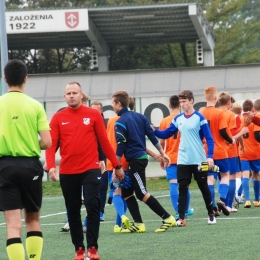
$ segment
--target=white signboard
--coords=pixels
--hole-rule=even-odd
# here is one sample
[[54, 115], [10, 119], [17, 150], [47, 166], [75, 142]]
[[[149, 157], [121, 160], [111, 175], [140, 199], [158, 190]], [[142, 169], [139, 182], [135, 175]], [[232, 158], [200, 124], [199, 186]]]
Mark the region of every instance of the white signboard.
[[11, 12], [6, 12], [6, 28], [7, 34], [35, 33], [57, 32], [70, 31], [85, 31], [89, 29], [88, 20], [88, 9], [72, 9], [70, 10], [46, 10]]

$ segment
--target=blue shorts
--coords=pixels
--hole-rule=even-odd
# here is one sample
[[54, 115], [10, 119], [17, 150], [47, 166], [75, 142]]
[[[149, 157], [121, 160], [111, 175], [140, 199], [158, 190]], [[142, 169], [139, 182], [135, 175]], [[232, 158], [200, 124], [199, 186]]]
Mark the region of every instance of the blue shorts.
[[177, 166], [176, 164], [172, 164], [168, 167], [166, 167], [166, 179], [169, 180], [177, 180]]
[[[214, 164], [218, 166], [219, 167], [219, 171], [223, 173], [225, 173], [229, 172], [229, 164], [228, 159], [221, 159], [219, 160], [214, 160]], [[216, 172], [210, 172], [209, 170], [208, 175], [209, 176], [214, 176], [215, 179], [217, 179], [218, 173]]]
[[232, 158], [228, 158], [229, 166], [229, 171], [231, 175], [236, 174], [238, 172], [240, 172], [239, 161], [238, 157], [234, 157]]
[[257, 160], [243, 160], [239, 161], [241, 162], [241, 171], [251, 170], [256, 173], [258, 173], [260, 170], [260, 161], [259, 159]]

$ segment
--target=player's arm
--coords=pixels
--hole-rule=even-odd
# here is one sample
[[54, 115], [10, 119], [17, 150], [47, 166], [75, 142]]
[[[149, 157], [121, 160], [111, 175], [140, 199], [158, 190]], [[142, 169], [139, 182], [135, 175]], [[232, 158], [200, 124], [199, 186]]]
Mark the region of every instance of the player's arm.
[[252, 121], [255, 125], [260, 126], [260, 118], [256, 116], [255, 115], [252, 111], [248, 111], [246, 112], [245, 112], [242, 114], [245, 119], [244, 120], [245, 124], [248, 125], [249, 125]]
[[155, 128], [154, 132], [155, 136], [162, 139], [167, 139], [175, 134], [178, 130], [178, 129], [172, 122], [169, 127], [164, 130], [156, 130]]
[[51, 131], [50, 131], [52, 143], [51, 147], [45, 151], [45, 153], [47, 169], [49, 171], [49, 175], [51, 180], [56, 181], [57, 179], [56, 171], [56, 167], [55, 156], [57, 148], [59, 145], [59, 137], [60, 139], [59, 132], [59, 123], [57, 118], [56, 115], [54, 115], [50, 123]]
[[205, 118], [205, 123], [201, 125], [201, 129], [203, 134], [203, 136], [206, 140], [207, 145], [208, 149], [208, 156], [207, 161], [210, 169], [211, 168], [212, 168], [214, 164], [213, 158], [214, 148], [214, 141], [208, 124]]
[[154, 153], [153, 151], [147, 148], [146, 147], [146, 151], [148, 155], [149, 155], [155, 160], [159, 162], [162, 162], [163, 160], [162, 156], [159, 154]]
[[116, 149], [116, 155], [118, 160], [120, 161], [123, 154], [124, 154], [126, 142], [127, 142], [127, 129], [125, 125], [120, 122], [116, 122], [114, 127], [116, 139], [117, 148]]
[[41, 150], [45, 150], [49, 148], [52, 144], [51, 136], [50, 131], [50, 126], [45, 112], [42, 106], [40, 104], [37, 113], [37, 125], [38, 133], [40, 137], [39, 141], [39, 145], [41, 149]]
[[220, 129], [219, 132], [221, 136], [227, 143], [232, 144], [236, 141], [230, 137], [227, 132], [227, 128], [222, 128], [224, 129]]
[[254, 116], [252, 120], [252, 121], [255, 125], [260, 126], [260, 118], [256, 116]]
[[154, 133], [154, 131], [149, 122], [146, 118], [147, 117], [144, 117], [145, 123], [145, 133], [146, 135], [159, 152], [163, 158], [164, 161], [167, 166], [169, 166], [171, 163], [169, 158], [166, 154], [157, 138], [156, 137]]
[[45, 150], [51, 147], [52, 143], [51, 135], [49, 130], [41, 130], [43, 131], [39, 131], [40, 138], [39, 143], [41, 150]]
[[236, 139], [237, 139], [247, 133], [249, 132], [247, 131], [249, 131], [247, 127], [242, 127], [242, 128], [239, 133], [235, 135], [231, 138]]

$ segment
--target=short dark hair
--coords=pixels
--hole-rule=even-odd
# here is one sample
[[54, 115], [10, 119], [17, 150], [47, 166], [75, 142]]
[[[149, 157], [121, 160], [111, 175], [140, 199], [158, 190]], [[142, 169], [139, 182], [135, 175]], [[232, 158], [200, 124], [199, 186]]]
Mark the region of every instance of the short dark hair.
[[22, 86], [24, 82], [24, 80], [27, 75], [27, 69], [26, 65], [20, 60], [14, 59], [9, 61], [8, 61], [4, 69], [4, 72], [5, 76], [8, 86]]
[[172, 95], [169, 100], [169, 102], [171, 106], [173, 109], [181, 107], [180, 106], [179, 97], [176, 95]]
[[179, 99], [184, 99], [193, 100], [194, 102], [194, 96], [192, 91], [188, 90], [185, 90], [183, 91], [178, 95]]
[[94, 105], [100, 106], [102, 111], [103, 108], [103, 105], [100, 101], [96, 100], [94, 100], [91, 104], [91, 106]]
[[249, 99], [247, 99], [243, 102], [242, 107], [244, 112], [246, 112], [251, 111], [253, 107], [253, 102]]
[[134, 110], [135, 104], [134, 98], [130, 97], [129, 98], [129, 106], [130, 110]]
[[224, 106], [228, 104], [228, 102], [231, 102], [231, 97], [229, 93], [223, 91], [218, 94], [218, 99], [220, 106]]
[[127, 92], [125, 91], [118, 91], [114, 93], [112, 97], [113, 98], [115, 103], [117, 104], [119, 101], [121, 104], [121, 105], [123, 108], [128, 106], [129, 104], [129, 96]]

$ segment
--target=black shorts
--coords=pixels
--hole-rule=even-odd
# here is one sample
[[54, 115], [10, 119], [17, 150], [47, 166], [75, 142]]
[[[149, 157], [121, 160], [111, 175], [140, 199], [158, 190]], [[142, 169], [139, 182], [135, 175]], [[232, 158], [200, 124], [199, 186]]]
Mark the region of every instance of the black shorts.
[[146, 176], [145, 172], [148, 162], [148, 160], [144, 159], [137, 159], [129, 162], [129, 166], [128, 171], [130, 179], [131, 177], [132, 183], [132, 187], [131, 187], [127, 189], [123, 187], [122, 188], [122, 198], [126, 198], [130, 196], [135, 192], [135, 194], [139, 200], [143, 200], [141, 199], [147, 194], [146, 185]]
[[38, 157], [1, 157], [0, 160], [0, 211], [12, 210], [25, 208], [29, 212], [37, 212], [40, 210], [42, 202], [42, 186], [43, 168], [40, 162]]
[[177, 179], [178, 181], [184, 179], [192, 180], [192, 174], [194, 175], [194, 179], [198, 182], [207, 182], [208, 171], [202, 172], [201, 173], [198, 169], [198, 165], [177, 165]]

